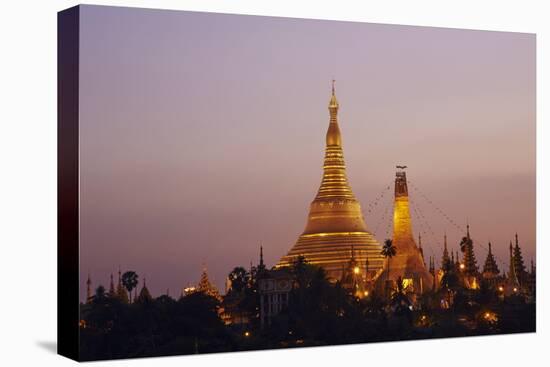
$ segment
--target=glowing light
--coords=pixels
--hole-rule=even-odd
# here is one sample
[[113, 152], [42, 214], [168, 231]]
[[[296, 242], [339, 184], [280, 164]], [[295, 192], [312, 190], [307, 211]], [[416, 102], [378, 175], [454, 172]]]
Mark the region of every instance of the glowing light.
[[250, 332], [249, 331], [245, 331], [244, 335], [245, 337], [249, 337], [250, 336]]
[[353, 270], [354, 274], [359, 274], [360, 270], [359, 267], [355, 266]]
[[499, 286], [498, 289], [500, 292], [503, 292], [504, 290], [503, 286]]
[[460, 269], [463, 270], [465, 269], [465, 264], [463, 263], [460, 264]]
[[369, 294], [369, 292], [368, 291], [364, 291], [364, 295], [366, 298]]
[[409, 279], [403, 279], [402, 282], [404, 291], [405, 290], [410, 287], [412, 288], [413, 286], [413, 279], [407, 278]]
[[517, 292], [518, 290], [515, 286], [513, 289], [513, 292]]
[[483, 317], [486, 321], [491, 322], [497, 322], [498, 320], [497, 315], [495, 313], [487, 311], [487, 312], [484, 313]]

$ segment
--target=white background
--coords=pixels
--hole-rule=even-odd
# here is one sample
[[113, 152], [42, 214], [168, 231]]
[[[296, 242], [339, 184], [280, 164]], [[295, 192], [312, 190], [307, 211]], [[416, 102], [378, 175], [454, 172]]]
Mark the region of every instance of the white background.
[[[0, 126], [0, 366], [30, 365], [67, 365], [75, 363], [55, 354], [56, 332], [56, 12], [78, 3], [71, 1], [2, 2], [0, 6]], [[273, 0], [158, 1], [95, 1], [96, 4], [132, 6], [325, 19], [351, 20], [369, 22], [528, 32], [537, 34], [537, 66], [538, 83], [537, 100], [537, 231], [538, 309], [536, 334], [373, 344], [264, 352], [254, 352], [102, 362], [96, 365], [192, 365], [257, 366], [313, 364], [329, 365], [436, 365], [455, 366], [487, 364], [499, 366], [549, 363], [543, 359], [550, 344], [548, 318], [541, 310], [548, 308], [548, 275], [544, 274], [549, 244], [548, 216], [549, 196], [542, 188], [550, 188], [548, 173], [548, 143], [548, 119], [550, 47], [549, 14], [544, 1], [433, 1], [421, 0], [372, 2], [360, 1], [299, 1]]]

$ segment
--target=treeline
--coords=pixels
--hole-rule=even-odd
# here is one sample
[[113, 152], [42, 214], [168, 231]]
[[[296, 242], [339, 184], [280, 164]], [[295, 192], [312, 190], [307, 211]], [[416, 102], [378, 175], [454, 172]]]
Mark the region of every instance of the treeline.
[[[354, 297], [338, 283], [329, 282], [323, 269], [309, 264], [300, 259], [289, 270], [294, 284], [289, 296], [288, 306], [272, 320], [270, 327], [260, 328], [259, 319], [257, 279], [261, 274], [251, 273], [240, 267], [234, 269], [229, 276], [234, 285], [221, 304], [216, 298], [198, 292], [192, 293], [177, 300], [165, 295], [156, 298], [138, 297], [134, 303], [128, 303], [99, 289], [89, 303], [81, 305], [81, 359], [86, 360], [109, 359], [292, 347], [462, 336], [535, 331], [535, 305], [526, 303], [520, 295], [500, 300], [494, 289], [484, 286], [477, 290], [455, 289], [453, 306], [442, 310], [438, 304], [442, 294], [428, 293], [417, 300], [417, 307], [411, 307], [412, 301], [399, 281], [395, 292], [389, 298], [373, 293], [362, 299]], [[248, 322], [244, 324], [224, 325], [219, 307], [231, 310], [231, 317], [245, 316]]]

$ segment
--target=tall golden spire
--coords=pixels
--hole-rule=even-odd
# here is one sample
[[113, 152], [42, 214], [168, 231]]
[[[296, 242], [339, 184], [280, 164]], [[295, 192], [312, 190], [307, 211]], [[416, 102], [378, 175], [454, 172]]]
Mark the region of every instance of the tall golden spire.
[[358, 254], [357, 261], [362, 263], [368, 254], [372, 269], [376, 270], [381, 268], [383, 260], [380, 255], [380, 246], [371, 234], [367, 231], [360, 206], [348, 182], [342, 146], [342, 139], [338, 121], [339, 102], [336, 97], [334, 79], [332, 85], [332, 92], [328, 106], [330, 119], [326, 135], [326, 143], [322, 179], [318, 192], [311, 204], [306, 227], [293, 248], [282, 258], [277, 266], [285, 266], [291, 264], [296, 257], [301, 255], [305, 257], [308, 262], [322, 266], [328, 271], [330, 277], [337, 279], [341, 278], [342, 268], [346, 266], [350, 259], [350, 251], [353, 245]]
[[[396, 254], [391, 260], [391, 265], [389, 273], [389, 277], [394, 282], [400, 277], [412, 285], [415, 293], [421, 293], [429, 289], [433, 283], [433, 276], [428, 271], [425, 266], [421, 246], [417, 246], [413, 236], [411, 219], [409, 207], [409, 199], [406, 172], [405, 173], [406, 166], [396, 166], [397, 170], [395, 179], [393, 229], [393, 244], [396, 250]], [[378, 285], [383, 289], [388, 285], [386, 281], [388, 269], [386, 267], [379, 279]], [[419, 234], [419, 245], [422, 237]]]
[[406, 175], [403, 167], [407, 166], [398, 166], [398, 171], [396, 172], [395, 185], [394, 210], [393, 227], [393, 240], [396, 241], [409, 242], [414, 244], [414, 240], [412, 228], [409, 206], [408, 189]]

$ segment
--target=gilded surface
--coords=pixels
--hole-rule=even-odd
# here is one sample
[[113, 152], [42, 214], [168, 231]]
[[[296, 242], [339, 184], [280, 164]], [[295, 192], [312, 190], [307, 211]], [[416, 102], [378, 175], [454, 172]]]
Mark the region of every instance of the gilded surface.
[[342, 139], [337, 117], [339, 104], [333, 90], [329, 105], [330, 120], [326, 136], [326, 146], [321, 184], [317, 194], [311, 205], [305, 230], [289, 253], [280, 260], [276, 267], [289, 265], [297, 256], [305, 256], [308, 262], [324, 267], [332, 279], [339, 279], [342, 274], [342, 269], [348, 264], [353, 246], [355, 253], [355, 257], [358, 263], [364, 265], [368, 256], [370, 270], [376, 270], [381, 269], [383, 260], [380, 254], [380, 245], [372, 235], [367, 230], [359, 203], [355, 197], [348, 182], [342, 146]]
[[[431, 289], [433, 282], [433, 278], [426, 268], [421, 252], [414, 239], [410, 214], [408, 193], [406, 175], [403, 171], [396, 172], [393, 224], [393, 244], [396, 249], [396, 255], [390, 259], [389, 270], [389, 279], [395, 281], [400, 277], [413, 287], [414, 291], [420, 293]], [[388, 277], [387, 261], [384, 261], [384, 269], [377, 282], [381, 288]]]

